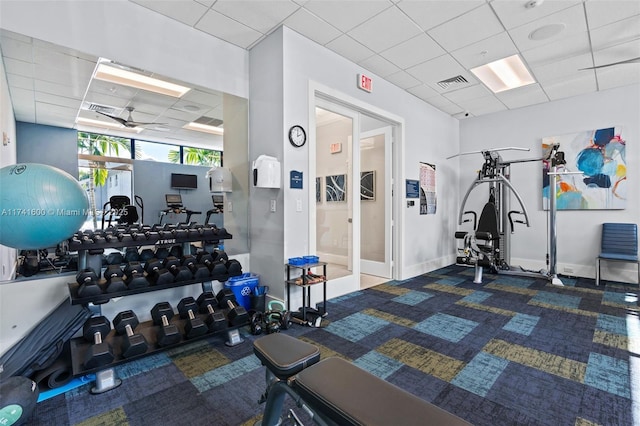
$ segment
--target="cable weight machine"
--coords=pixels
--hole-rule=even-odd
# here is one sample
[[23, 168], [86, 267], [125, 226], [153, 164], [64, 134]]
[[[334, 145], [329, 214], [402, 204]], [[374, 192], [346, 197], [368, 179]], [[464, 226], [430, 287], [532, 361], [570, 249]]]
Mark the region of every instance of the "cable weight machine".
[[[567, 174], [579, 174], [583, 172], [569, 172], [564, 170], [564, 152], [558, 151], [559, 143], [550, 146], [544, 157], [504, 161], [499, 152], [507, 150], [530, 151], [526, 148], [508, 147], [461, 153], [447, 158], [449, 159], [461, 155], [482, 154], [484, 158], [483, 166], [467, 191], [462, 201], [458, 221], [459, 225], [473, 221], [473, 232], [459, 231], [455, 233], [455, 238], [463, 241], [463, 247], [458, 249], [457, 264], [475, 267], [474, 283], [482, 283], [483, 268], [488, 268], [492, 273], [543, 278], [555, 285], [563, 285], [557, 274], [557, 254], [556, 250], [557, 240], [556, 217], [557, 209], [555, 197], [559, 176]], [[514, 231], [515, 224], [522, 224], [530, 228], [529, 215], [521, 196], [510, 182], [510, 166], [514, 163], [549, 161], [551, 166], [548, 173], [550, 180], [550, 194], [548, 247], [549, 249], [546, 258], [549, 271], [542, 269], [538, 271], [528, 270], [520, 266], [510, 264], [511, 254], [511, 235]], [[477, 187], [486, 183], [489, 188], [489, 196], [478, 221], [475, 211], [465, 211], [465, 206], [471, 192]], [[519, 204], [519, 210], [511, 210], [511, 194]]]

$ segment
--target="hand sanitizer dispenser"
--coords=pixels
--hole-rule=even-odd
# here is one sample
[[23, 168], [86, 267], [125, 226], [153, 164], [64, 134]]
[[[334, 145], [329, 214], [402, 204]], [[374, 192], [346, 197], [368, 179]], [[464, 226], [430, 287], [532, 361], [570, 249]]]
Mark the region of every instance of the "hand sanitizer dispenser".
[[260, 155], [253, 163], [253, 183], [255, 187], [268, 188], [280, 188], [281, 176], [281, 169], [280, 164], [275, 157], [264, 155]]

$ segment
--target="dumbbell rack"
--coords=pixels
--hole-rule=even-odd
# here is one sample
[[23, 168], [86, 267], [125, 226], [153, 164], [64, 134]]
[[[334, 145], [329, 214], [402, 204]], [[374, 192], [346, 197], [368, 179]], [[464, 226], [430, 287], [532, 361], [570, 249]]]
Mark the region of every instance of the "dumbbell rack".
[[[182, 244], [185, 254], [189, 252], [190, 242], [216, 241], [233, 238], [231, 234], [214, 226], [180, 227], [165, 225], [160, 228], [153, 227], [113, 228], [108, 230], [95, 232], [96, 238], [88, 238], [83, 233], [78, 233], [68, 240], [69, 250], [78, 252], [78, 266], [80, 270], [87, 266], [91, 257], [107, 248], [114, 248], [150, 246], [160, 246]], [[117, 335], [113, 329], [104, 340], [111, 345], [115, 360], [109, 364], [94, 368], [86, 368], [83, 364], [85, 354], [91, 344], [82, 337], [71, 339], [72, 375], [79, 376], [97, 372], [96, 388], [101, 388], [100, 381], [110, 381], [100, 377], [101, 374], [112, 379], [116, 376], [112, 367], [137, 359], [167, 350], [191, 342], [216, 335], [228, 334], [230, 337], [238, 328], [248, 325], [248, 321], [242, 324], [229, 325], [228, 329], [212, 332], [190, 339], [184, 338], [186, 321], [175, 317], [170, 323], [176, 325], [183, 339], [176, 344], [159, 347], [156, 340], [157, 333], [161, 326], [155, 325], [150, 321], [140, 323], [134, 332], [144, 336], [150, 346], [146, 353], [124, 359], [121, 349], [125, 336]], [[78, 291], [80, 284], [68, 282], [71, 304], [94, 305], [98, 306], [108, 302], [113, 298], [168, 289], [188, 285], [202, 283], [202, 291], [212, 291], [212, 280], [226, 281], [231, 275], [218, 275], [200, 279], [193, 279], [111, 293], [106, 293], [106, 281], [102, 278], [98, 284], [103, 290], [102, 294], [86, 297], [78, 297]], [[220, 308], [226, 318], [228, 309]], [[117, 386], [112, 386], [94, 393], [105, 391]], [[196, 314], [204, 319], [206, 315]]]

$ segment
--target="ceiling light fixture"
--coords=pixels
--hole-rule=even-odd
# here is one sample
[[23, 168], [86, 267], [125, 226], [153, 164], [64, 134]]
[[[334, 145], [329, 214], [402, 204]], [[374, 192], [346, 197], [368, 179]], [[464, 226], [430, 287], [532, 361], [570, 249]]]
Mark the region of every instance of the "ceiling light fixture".
[[223, 135], [224, 129], [220, 127], [212, 126], [195, 122], [191, 122], [183, 126], [184, 129], [192, 130], [219, 135]]
[[495, 93], [497, 93], [535, 83], [535, 79], [531, 75], [518, 55], [512, 56], [477, 67], [469, 70], [478, 78], [491, 90]]
[[189, 91], [189, 87], [183, 86], [134, 72], [121, 68], [108, 65], [106, 62], [99, 62], [94, 74], [94, 78], [100, 80], [144, 90], [179, 98]]
[[114, 129], [125, 132], [134, 133], [139, 133], [144, 130], [142, 127], [138, 127], [128, 128], [116, 123], [112, 123], [100, 120], [91, 119], [82, 117], [78, 117], [76, 121], [77, 125], [84, 125], [94, 127]]

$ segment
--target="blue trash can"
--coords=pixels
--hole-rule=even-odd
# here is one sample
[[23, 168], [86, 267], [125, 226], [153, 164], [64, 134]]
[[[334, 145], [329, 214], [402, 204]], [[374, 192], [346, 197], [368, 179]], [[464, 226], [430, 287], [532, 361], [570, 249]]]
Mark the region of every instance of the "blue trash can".
[[259, 276], [251, 273], [245, 273], [239, 276], [232, 277], [227, 281], [225, 282], [224, 287], [232, 290], [239, 304], [247, 310], [251, 309], [250, 296], [254, 293], [254, 289], [259, 285]]

